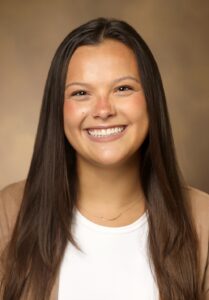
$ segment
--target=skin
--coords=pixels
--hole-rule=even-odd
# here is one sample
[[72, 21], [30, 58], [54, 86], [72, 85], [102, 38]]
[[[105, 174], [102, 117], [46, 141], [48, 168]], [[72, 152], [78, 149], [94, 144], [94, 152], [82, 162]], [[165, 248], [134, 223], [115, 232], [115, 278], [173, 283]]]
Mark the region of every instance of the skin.
[[[118, 41], [106, 39], [98, 45], [83, 46], [76, 49], [70, 61], [67, 74], [64, 106], [63, 110], [64, 116], [64, 131], [69, 142], [76, 151], [79, 186], [77, 205], [81, 213], [94, 222], [106, 226], [122, 226], [134, 222], [145, 210], [145, 202], [139, 177], [140, 147], [148, 133], [149, 123], [146, 101], [140, 81], [140, 77], [135, 56], [131, 49]], [[120, 125], [126, 125], [125, 131], [116, 140], [104, 140], [100, 139], [94, 140], [89, 136], [87, 129], [93, 129], [99, 126], [111, 127]], [[94, 216], [114, 217], [127, 208], [127, 212], [114, 221], [104, 221]]]

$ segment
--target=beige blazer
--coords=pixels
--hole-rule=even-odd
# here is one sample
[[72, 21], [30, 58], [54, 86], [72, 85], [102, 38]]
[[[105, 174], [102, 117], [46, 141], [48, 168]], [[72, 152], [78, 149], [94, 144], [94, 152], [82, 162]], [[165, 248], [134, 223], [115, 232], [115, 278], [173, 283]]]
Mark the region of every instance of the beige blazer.
[[[209, 195], [194, 188], [189, 187], [185, 189], [187, 189], [191, 203], [194, 220], [198, 235], [199, 239], [200, 249], [200, 281], [202, 288], [202, 296], [201, 300], [209, 300]], [[22, 197], [24, 186], [24, 182], [18, 182], [20, 183], [15, 183], [3, 189], [0, 193], [0, 254], [6, 243], [10, 238], [12, 231], [20, 205]], [[58, 275], [56, 281], [52, 290], [51, 296], [49, 300], [58, 300], [58, 293], [59, 273]], [[28, 299], [32, 300], [31, 295]]]

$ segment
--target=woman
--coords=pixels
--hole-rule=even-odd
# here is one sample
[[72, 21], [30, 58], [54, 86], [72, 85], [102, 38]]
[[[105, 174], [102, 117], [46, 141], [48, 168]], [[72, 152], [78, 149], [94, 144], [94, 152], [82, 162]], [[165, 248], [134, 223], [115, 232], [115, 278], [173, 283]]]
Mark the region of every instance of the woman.
[[185, 187], [180, 177], [175, 157], [172, 136], [161, 78], [155, 61], [149, 49], [143, 40], [131, 26], [122, 21], [101, 18], [91, 21], [72, 31], [60, 45], [51, 64], [45, 89], [42, 108], [32, 161], [26, 182], [12, 185], [2, 191], [0, 220], [2, 253], [1, 258], [1, 294], [3, 300], [20, 299], [73, 299], [137, 299], [188, 300], [209, 299], [208, 239], [209, 233], [209, 196], [197, 190]]

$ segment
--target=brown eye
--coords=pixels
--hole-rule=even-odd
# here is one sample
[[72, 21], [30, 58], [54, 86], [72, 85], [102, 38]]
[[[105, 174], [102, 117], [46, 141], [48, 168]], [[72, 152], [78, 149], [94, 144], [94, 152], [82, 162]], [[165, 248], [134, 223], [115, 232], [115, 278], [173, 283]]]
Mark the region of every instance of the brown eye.
[[87, 95], [87, 92], [82, 90], [78, 90], [80, 91], [76, 91], [72, 93], [72, 96], [83, 96]]
[[133, 90], [133, 88], [132, 87], [127, 85], [122, 85], [124, 86], [119, 86], [117, 89], [117, 91], [121, 92]]

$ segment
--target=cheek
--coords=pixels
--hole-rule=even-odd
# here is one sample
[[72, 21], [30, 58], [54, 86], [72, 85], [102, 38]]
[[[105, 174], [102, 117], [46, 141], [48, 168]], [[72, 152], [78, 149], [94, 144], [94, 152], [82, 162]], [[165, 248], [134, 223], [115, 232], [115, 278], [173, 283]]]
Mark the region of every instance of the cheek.
[[143, 121], [148, 122], [148, 115], [147, 106], [145, 98], [143, 94], [138, 94], [140, 95], [136, 95], [129, 100], [124, 107], [124, 111], [128, 112], [130, 119], [130, 121], [139, 121], [139, 120]]
[[87, 113], [87, 109], [78, 103], [70, 101], [66, 101], [65, 100], [63, 109], [64, 121], [64, 125], [65, 131], [69, 131], [68, 132], [72, 129], [78, 129], [81, 127], [83, 119], [84, 119]]

